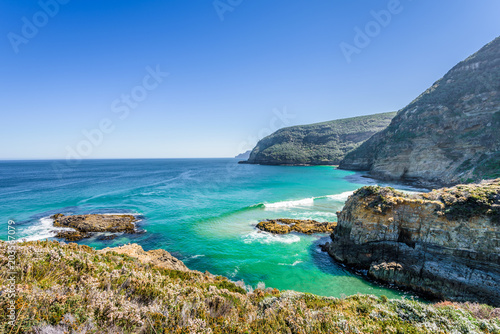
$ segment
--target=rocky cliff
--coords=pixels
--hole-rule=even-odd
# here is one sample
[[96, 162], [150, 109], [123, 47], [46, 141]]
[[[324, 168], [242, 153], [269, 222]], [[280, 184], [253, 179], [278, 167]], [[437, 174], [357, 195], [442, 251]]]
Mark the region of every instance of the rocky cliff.
[[446, 75], [397, 114], [387, 128], [369, 139], [358, 148], [347, 155], [340, 164], [340, 168], [355, 170], [367, 170], [375, 177], [383, 179], [416, 181], [425, 184], [451, 185], [484, 179], [500, 177], [500, 90], [500, 36], [461, 63], [453, 67]]
[[332, 257], [355, 268], [368, 270], [368, 274], [376, 279], [406, 287], [422, 293], [442, 299], [462, 301], [480, 301], [493, 305], [500, 305], [500, 179], [479, 184], [461, 185], [449, 189], [445, 188], [422, 194], [410, 195], [398, 192], [391, 188], [382, 188], [373, 186], [361, 188], [349, 197], [342, 211], [338, 213], [338, 222], [330, 241], [324, 248]]
[[252, 151], [247, 163], [271, 165], [338, 165], [347, 152], [351, 151], [376, 133], [384, 129], [395, 115], [395, 112], [343, 119], [307, 125], [290, 127], [281, 129], [259, 141]]

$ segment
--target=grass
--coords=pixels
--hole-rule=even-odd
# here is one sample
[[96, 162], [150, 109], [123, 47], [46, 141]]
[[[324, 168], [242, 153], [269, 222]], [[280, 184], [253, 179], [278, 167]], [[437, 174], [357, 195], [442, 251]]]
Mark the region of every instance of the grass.
[[[0, 271], [0, 325], [3, 333], [244, 333], [492, 333], [500, 333], [500, 310], [485, 305], [446, 303], [430, 305], [407, 299], [395, 300], [367, 295], [357, 295], [343, 298], [323, 297], [290, 291], [281, 291], [271, 288], [254, 290], [250, 292], [223, 277], [195, 272], [185, 272], [158, 268], [127, 256], [114, 253], [102, 254], [88, 247], [74, 244], [63, 245], [56, 242], [23, 242], [17, 245], [16, 260], [16, 273], [17, 293], [14, 303], [18, 317], [14, 326], [9, 326], [7, 315], [10, 300], [7, 293], [8, 281], [8, 271]], [[7, 262], [7, 243], [0, 241], [0, 265], [5, 266]]]

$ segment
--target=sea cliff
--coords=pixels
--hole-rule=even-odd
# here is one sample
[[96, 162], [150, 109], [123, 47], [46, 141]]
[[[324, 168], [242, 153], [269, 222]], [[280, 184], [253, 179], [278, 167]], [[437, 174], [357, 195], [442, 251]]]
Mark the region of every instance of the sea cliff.
[[460, 183], [478, 182], [483, 179], [491, 179], [500, 177], [500, 94], [500, 36], [474, 54], [455, 66], [443, 77], [408, 105], [397, 113], [387, 128], [376, 134], [354, 150], [346, 155], [339, 167], [343, 169], [369, 171], [372, 176], [379, 179], [407, 181], [428, 186], [448, 186]]
[[361, 188], [349, 197], [342, 211], [338, 213], [337, 226], [331, 236], [332, 241], [323, 248], [335, 259], [355, 268], [367, 270], [369, 276], [382, 281], [396, 284], [439, 299], [462, 301], [477, 301], [500, 306], [500, 179], [479, 184], [461, 185], [451, 188], [445, 188], [422, 194], [410, 195], [396, 191], [391, 188], [382, 188], [373, 186]]

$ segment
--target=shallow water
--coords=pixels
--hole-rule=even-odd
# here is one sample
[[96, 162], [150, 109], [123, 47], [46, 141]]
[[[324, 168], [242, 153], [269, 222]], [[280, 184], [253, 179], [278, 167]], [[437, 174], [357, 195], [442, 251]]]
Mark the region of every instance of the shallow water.
[[70, 214], [127, 212], [136, 214], [142, 219], [137, 225], [147, 233], [133, 235], [123, 234], [114, 240], [99, 241], [95, 237], [79, 242], [98, 248], [122, 245], [131, 242], [139, 243], [146, 249], [164, 248], [182, 260], [189, 268], [229, 277], [234, 281], [241, 280], [254, 288], [258, 285], [313, 293], [326, 296], [336, 296], [366, 293], [394, 298], [402, 296], [403, 292], [378, 286], [346, 270], [318, 249], [318, 244], [329, 240], [327, 235], [302, 235], [294, 234], [279, 236], [257, 231], [255, 227], [259, 220], [277, 218], [313, 219], [321, 221], [336, 221], [336, 213], [350, 194], [359, 187], [374, 182], [358, 173], [339, 170], [329, 166], [307, 167], [293, 167], [238, 165], [236, 159], [166, 159], [162, 160], [86, 160], [75, 166], [69, 166], [63, 161], [44, 161], [0, 162], [0, 218], [4, 227], [0, 230], [0, 239], [7, 239], [7, 222], [10, 218], [17, 222], [16, 237], [31, 240], [51, 238], [55, 235], [49, 216], [59, 212]]

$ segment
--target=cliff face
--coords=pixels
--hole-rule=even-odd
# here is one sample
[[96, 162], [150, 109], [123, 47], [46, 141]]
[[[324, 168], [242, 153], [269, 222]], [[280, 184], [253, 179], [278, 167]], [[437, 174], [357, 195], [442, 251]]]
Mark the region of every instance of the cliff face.
[[342, 211], [338, 213], [338, 224], [331, 237], [333, 241], [324, 247], [330, 255], [339, 261], [360, 269], [367, 269], [370, 276], [383, 281], [392, 283], [443, 299], [462, 301], [479, 301], [494, 305], [500, 305], [500, 179], [473, 185], [461, 185], [448, 189], [435, 190], [427, 194], [409, 195], [398, 192], [390, 188], [366, 187], [360, 189], [348, 199]]
[[345, 156], [339, 168], [355, 170], [367, 170], [375, 177], [384, 179], [418, 181], [424, 184], [450, 185], [490, 178], [500, 177], [500, 90], [500, 37], [499, 37], [465, 60], [459, 63], [431, 87], [398, 113], [387, 128], [369, 139], [358, 148]]
[[247, 163], [273, 165], [338, 165], [346, 153], [360, 145], [374, 134], [384, 129], [396, 114], [392, 112], [366, 116], [357, 117], [301, 126], [290, 127], [281, 129], [259, 141], [251, 153]]

